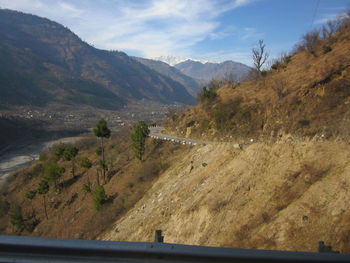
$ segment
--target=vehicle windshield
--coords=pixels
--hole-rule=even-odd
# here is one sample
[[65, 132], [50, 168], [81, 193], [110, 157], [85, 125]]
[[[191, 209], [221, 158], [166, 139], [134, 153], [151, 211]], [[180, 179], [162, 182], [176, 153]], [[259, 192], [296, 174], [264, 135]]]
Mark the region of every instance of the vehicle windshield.
[[139, 242], [154, 242], [215, 247], [317, 252], [322, 251], [346, 253], [350, 252], [350, 162], [350, 0], [296, 0], [290, 1], [268, 0], [188, 0], [96, 1], [56, 0], [48, 1], [0, 0], [0, 230], [2, 236], [23, 236], [47, 238]]

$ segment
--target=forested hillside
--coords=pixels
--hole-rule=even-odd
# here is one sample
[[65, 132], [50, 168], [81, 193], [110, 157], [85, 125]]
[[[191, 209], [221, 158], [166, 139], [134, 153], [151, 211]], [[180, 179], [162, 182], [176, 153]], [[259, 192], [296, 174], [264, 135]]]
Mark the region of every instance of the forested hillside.
[[0, 104], [7, 106], [18, 105], [29, 105], [42, 107], [52, 102], [75, 105], [83, 104], [106, 109], [117, 109], [131, 100], [149, 99], [163, 103], [170, 103], [177, 102], [189, 104], [194, 103], [194, 99], [186, 90], [184, 86], [165, 76], [161, 75], [142, 64], [137, 62], [122, 52], [100, 50], [93, 47], [84, 42], [68, 29], [59, 24], [44, 18], [9, 10], [0, 10]]

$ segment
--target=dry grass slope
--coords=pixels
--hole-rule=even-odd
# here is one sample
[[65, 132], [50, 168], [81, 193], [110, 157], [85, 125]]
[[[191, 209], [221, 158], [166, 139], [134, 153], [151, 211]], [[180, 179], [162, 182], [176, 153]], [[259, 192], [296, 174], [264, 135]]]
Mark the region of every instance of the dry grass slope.
[[350, 146], [344, 143], [317, 142], [290, 144], [271, 144], [257, 143], [250, 146], [244, 151], [234, 149], [232, 144], [215, 144], [195, 148], [160, 176], [144, 196], [126, 215], [115, 222], [113, 227], [99, 238], [103, 239], [123, 241], [152, 241], [154, 229], [163, 229], [165, 236], [165, 242], [187, 244], [249, 248], [312, 251], [316, 250], [318, 241], [323, 240], [343, 252], [349, 252], [350, 238], [350, 225], [348, 221], [350, 214], [350, 179], [347, 175], [350, 171], [349, 154]]
[[[94, 239], [117, 219], [127, 212], [147, 191], [157, 177], [178, 157], [189, 149], [178, 145], [171, 145], [161, 142], [147, 141], [145, 156], [145, 161], [141, 163], [135, 159], [130, 144], [128, 133], [115, 135], [107, 141], [106, 150], [106, 161], [109, 169], [107, 175], [106, 182], [100, 177], [99, 181], [105, 188], [107, 199], [100, 212], [95, 211], [93, 207], [93, 194], [84, 192], [83, 187], [90, 182], [92, 191], [96, 186], [97, 180], [98, 156], [94, 153], [99, 144], [96, 138], [88, 138], [77, 145], [80, 151], [76, 159], [76, 176], [72, 178], [71, 169], [71, 162], [58, 161], [58, 165], [64, 167], [66, 171], [58, 181], [59, 190], [54, 190], [52, 185], [46, 198], [47, 204], [48, 220], [45, 216], [42, 196], [37, 195], [33, 200], [26, 199], [25, 195], [28, 191], [36, 189], [43, 176], [43, 172], [49, 161], [55, 158], [49, 153], [48, 160], [37, 162], [17, 175], [10, 184], [6, 193], [2, 196], [2, 200], [7, 200], [11, 206], [21, 205], [26, 225], [28, 229], [17, 233], [10, 223], [10, 218], [9, 214], [0, 217], [0, 230], [4, 234], [26, 235], [59, 238], [71, 238]], [[79, 166], [79, 161], [86, 156], [93, 162], [93, 167], [88, 170]]]
[[289, 57], [285, 57], [283, 66], [276, 67], [266, 72], [265, 76], [255, 81], [244, 82], [237, 84], [228, 84], [218, 89], [216, 98], [200, 104], [184, 113], [173, 121], [169, 119], [167, 124], [170, 130], [176, 130], [177, 133], [199, 138], [221, 139], [228, 140], [228, 139], [244, 141], [250, 138], [262, 139], [262, 141], [275, 140], [288, 133], [294, 140], [298, 141], [321, 136], [328, 139], [345, 139], [349, 137], [350, 125], [350, 33], [350, 17], [340, 30], [332, 36], [319, 41], [311, 53], [303, 48]]

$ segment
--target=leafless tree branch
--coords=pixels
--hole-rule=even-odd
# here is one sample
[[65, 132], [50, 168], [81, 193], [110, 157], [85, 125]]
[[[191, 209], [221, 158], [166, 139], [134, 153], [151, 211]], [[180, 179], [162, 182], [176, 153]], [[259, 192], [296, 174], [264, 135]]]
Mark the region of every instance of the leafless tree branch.
[[258, 47], [253, 48], [252, 51], [252, 57], [254, 65], [256, 69], [259, 73], [261, 73], [261, 69], [267, 60], [269, 56], [268, 52], [266, 50], [266, 45], [265, 45], [263, 40], [259, 40], [258, 45]]

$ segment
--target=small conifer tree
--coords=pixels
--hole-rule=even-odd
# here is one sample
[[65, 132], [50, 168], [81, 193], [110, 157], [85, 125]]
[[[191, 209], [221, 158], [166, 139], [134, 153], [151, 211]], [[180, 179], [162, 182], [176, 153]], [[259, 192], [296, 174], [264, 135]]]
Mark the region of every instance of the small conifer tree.
[[145, 149], [145, 143], [146, 139], [150, 132], [147, 124], [143, 121], [139, 121], [136, 125], [133, 126], [131, 135], [132, 143], [133, 148], [135, 153], [136, 158], [142, 161], [142, 159]]
[[97, 185], [95, 189], [94, 188], [93, 197], [93, 205], [96, 211], [100, 211], [102, 208], [103, 203], [106, 199], [106, 196], [104, 188], [102, 185]]

